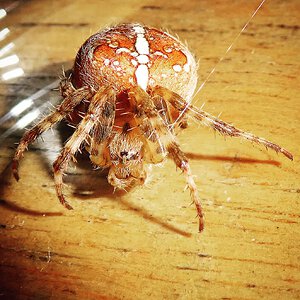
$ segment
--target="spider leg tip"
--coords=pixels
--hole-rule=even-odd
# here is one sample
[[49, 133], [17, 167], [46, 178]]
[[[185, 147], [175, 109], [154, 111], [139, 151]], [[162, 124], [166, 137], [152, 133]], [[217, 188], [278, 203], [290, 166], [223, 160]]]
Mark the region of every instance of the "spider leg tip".
[[12, 172], [14, 177], [17, 182], [18, 182], [20, 178], [18, 172], [18, 162], [15, 160], [13, 160], [12, 163]]
[[282, 148], [279, 152], [280, 152], [285, 156], [292, 161], [294, 160], [293, 154], [291, 153], [287, 150]]
[[199, 221], [199, 233], [201, 233], [204, 229], [204, 219], [203, 215], [198, 215]]
[[64, 205], [68, 210], [74, 210], [74, 209], [69, 203], [65, 202]]
[[203, 221], [199, 223], [199, 233], [200, 233], [204, 231], [204, 225]]
[[67, 202], [62, 194], [60, 195], [58, 195], [58, 197], [60, 201], [60, 202], [63, 206], [69, 210], [73, 210], [73, 207]]
[[16, 181], [18, 182], [20, 179], [19, 174], [18, 176], [18, 172], [14, 172], [13, 175]]

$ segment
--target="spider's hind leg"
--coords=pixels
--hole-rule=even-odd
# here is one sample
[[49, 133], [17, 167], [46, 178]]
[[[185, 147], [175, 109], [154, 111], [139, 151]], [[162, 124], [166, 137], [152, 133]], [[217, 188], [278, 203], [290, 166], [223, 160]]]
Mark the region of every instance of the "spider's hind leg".
[[60, 77], [59, 89], [60, 93], [61, 94], [63, 98], [65, 98], [71, 95], [75, 90], [75, 89], [72, 83], [71, 78], [71, 71], [67, 71], [68, 75], [68, 78], [64, 70], [63, 68], [62, 73], [62, 74]]

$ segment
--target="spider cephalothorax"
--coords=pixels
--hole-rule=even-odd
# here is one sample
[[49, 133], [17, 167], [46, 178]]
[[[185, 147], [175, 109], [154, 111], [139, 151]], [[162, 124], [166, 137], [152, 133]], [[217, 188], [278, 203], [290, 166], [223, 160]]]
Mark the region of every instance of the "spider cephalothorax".
[[25, 133], [18, 147], [13, 160], [13, 174], [18, 179], [18, 163], [27, 146], [46, 130], [64, 118], [76, 126], [76, 130], [67, 142], [53, 165], [56, 190], [60, 201], [67, 209], [72, 209], [62, 193], [62, 178], [69, 162], [81, 147], [85, 147], [89, 153], [93, 164], [102, 168], [109, 168], [108, 179], [109, 183], [117, 188], [124, 189], [129, 186], [145, 183], [146, 175], [144, 165], [162, 162], [168, 155], [178, 167], [184, 172], [199, 219], [199, 231], [204, 229], [203, 215], [197, 189], [186, 157], [180, 148], [174, 133], [177, 128], [185, 126], [187, 116], [225, 135], [244, 138], [280, 152], [292, 160], [292, 154], [278, 145], [238, 129], [189, 104], [197, 82], [195, 60], [188, 50], [179, 40], [164, 32], [137, 24], [122, 24], [99, 32], [92, 36], [83, 44], [78, 53], [70, 77], [61, 79], [60, 89], [63, 101], [54, 112], [47, 116], [31, 129]]

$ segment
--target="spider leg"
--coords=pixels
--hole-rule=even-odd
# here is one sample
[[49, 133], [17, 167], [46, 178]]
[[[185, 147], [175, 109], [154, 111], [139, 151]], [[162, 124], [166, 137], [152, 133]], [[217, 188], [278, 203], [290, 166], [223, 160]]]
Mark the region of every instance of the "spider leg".
[[[158, 95], [153, 95], [151, 98], [156, 108], [160, 114], [165, 123], [170, 124], [176, 122], [179, 116], [180, 112], [177, 110], [168, 102], [162, 97]], [[181, 129], [185, 129], [188, 125], [187, 120], [187, 115], [182, 115], [184, 116], [180, 117], [180, 121], [176, 123]], [[173, 130], [172, 126], [169, 126], [169, 129]]]
[[139, 88], [133, 88], [128, 92], [130, 104], [135, 108], [135, 120], [140, 131], [141, 131], [144, 138], [144, 145], [145, 149], [144, 153], [145, 157], [145, 161], [150, 162], [154, 164], [162, 162], [167, 154], [165, 147], [157, 133], [155, 129], [155, 124], [151, 118], [151, 121], [145, 112], [145, 106], [149, 116], [149, 111], [155, 110], [155, 107], [148, 95]]
[[171, 124], [173, 118], [172, 117], [169, 105], [165, 100], [164, 98], [157, 96], [153, 96], [155, 97], [151, 97], [153, 103], [156, 109], [163, 120], [166, 124]]
[[60, 79], [59, 90], [63, 98], [65, 98], [71, 95], [75, 90], [75, 89], [71, 81], [70, 77], [66, 77], [65, 71], [63, 69], [63, 73], [61, 77], [60, 75]]
[[107, 139], [111, 134], [114, 124], [115, 116], [116, 102], [115, 104], [116, 98], [114, 94], [113, 96], [108, 98], [105, 103], [103, 103], [102, 111], [93, 128], [93, 132], [91, 134], [90, 149], [89, 149], [91, 161], [97, 165], [97, 166], [106, 167], [108, 163], [109, 159], [109, 151], [107, 145]]
[[197, 188], [188, 160], [185, 155], [183, 151], [180, 149], [179, 144], [173, 141], [173, 142], [170, 141], [167, 147], [168, 152], [178, 168], [180, 168], [185, 175], [186, 177], [186, 181], [188, 188], [189, 188], [192, 200], [194, 203], [197, 211], [197, 215], [199, 219], [199, 232], [203, 231], [204, 227], [204, 217], [201, 204], [200, 199]]
[[275, 151], [281, 153], [291, 160], [293, 160], [293, 155], [287, 150], [276, 144], [265, 139], [239, 129], [213, 116], [202, 110], [195, 107], [188, 103], [181, 97], [177, 94], [161, 86], [156, 86], [153, 93], [162, 97], [166, 100], [181, 113], [181, 117], [187, 114], [202, 124], [210, 127], [222, 134], [227, 135], [233, 137], [239, 137], [256, 143], [262, 145]]
[[180, 168], [185, 175], [186, 179], [187, 185], [191, 193], [191, 197], [196, 207], [197, 213], [199, 220], [199, 231], [202, 231], [204, 228], [204, 218], [196, 184], [195, 184], [189, 163], [184, 153], [180, 148], [179, 144], [176, 142], [175, 137], [169, 129], [167, 124], [163, 121], [160, 115], [155, 108], [154, 104], [150, 96], [139, 87], [136, 87], [132, 90], [134, 91], [132, 95], [135, 99], [137, 106], [140, 111], [144, 112], [161, 142], [164, 146], [178, 168]]
[[92, 95], [91, 91], [87, 88], [81, 88], [76, 90], [67, 97], [64, 100], [56, 109], [56, 110], [44, 118], [24, 134], [16, 150], [14, 157], [12, 161], [12, 171], [14, 176], [17, 181], [19, 180], [18, 170], [19, 162], [24, 152], [27, 148], [29, 144], [36, 140], [37, 137], [45, 131], [52, 127], [55, 124], [63, 119], [67, 115], [84, 99], [90, 98]]
[[86, 139], [89, 135], [94, 126], [96, 120], [103, 114], [106, 101], [112, 101], [110, 99], [115, 97], [115, 93], [112, 89], [106, 88], [101, 88], [92, 98], [88, 110], [85, 116], [81, 121], [77, 127], [75, 131], [64, 147], [60, 154], [56, 160], [53, 164], [55, 186], [58, 197], [62, 205], [68, 209], [72, 209], [72, 207], [65, 199], [62, 191], [63, 181], [63, 174], [67, 167], [70, 160], [73, 159], [75, 154], [79, 149], [81, 145]]

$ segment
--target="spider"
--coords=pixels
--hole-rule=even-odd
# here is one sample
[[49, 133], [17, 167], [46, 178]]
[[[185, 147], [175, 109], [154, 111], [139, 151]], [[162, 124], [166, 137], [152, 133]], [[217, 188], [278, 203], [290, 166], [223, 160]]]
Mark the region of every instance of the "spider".
[[18, 146], [13, 159], [12, 168], [14, 177], [19, 180], [18, 169], [19, 161], [27, 147], [41, 134], [63, 119], [77, 127], [53, 164], [55, 187], [60, 203], [68, 209], [73, 209], [65, 198], [62, 190], [63, 176], [71, 159], [75, 161], [75, 154], [84, 146], [88, 152], [91, 162], [97, 167], [109, 169], [107, 180], [115, 188], [122, 189], [143, 184], [147, 177], [144, 164], [157, 164], [170, 157], [183, 173], [199, 218], [199, 232], [204, 229], [204, 219], [200, 200], [188, 160], [176, 139], [176, 132], [187, 126], [187, 116], [215, 130], [224, 135], [243, 138], [279, 152], [292, 160], [292, 154], [278, 145], [249, 133], [243, 131], [225, 122], [190, 104], [197, 82], [197, 65], [193, 56], [179, 40], [165, 32], [138, 24], [122, 24], [108, 28], [93, 35], [82, 45], [77, 54], [70, 77], [63, 76], [60, 83], [60, 90], [63, 100], [56, 109], [25, 133]]

